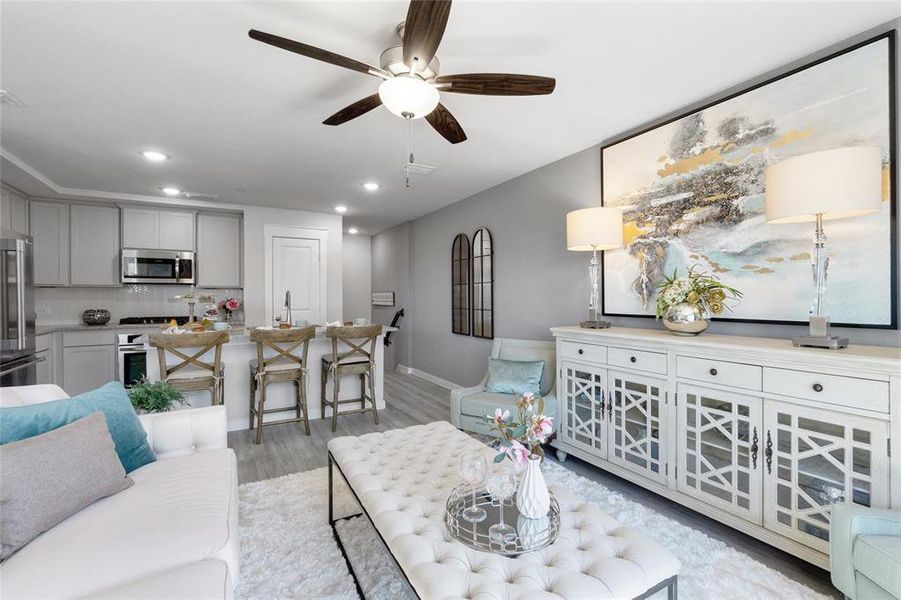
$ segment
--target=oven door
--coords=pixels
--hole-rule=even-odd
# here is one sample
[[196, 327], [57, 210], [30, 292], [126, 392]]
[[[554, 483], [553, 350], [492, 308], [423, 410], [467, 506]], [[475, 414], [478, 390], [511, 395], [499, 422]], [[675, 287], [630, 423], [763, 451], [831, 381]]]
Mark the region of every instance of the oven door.
[[147, 351], [144, 349], [119, 349], [119, 368], [118, 370], [120, 382], [128, 389], [145, 378], [147, 373]]

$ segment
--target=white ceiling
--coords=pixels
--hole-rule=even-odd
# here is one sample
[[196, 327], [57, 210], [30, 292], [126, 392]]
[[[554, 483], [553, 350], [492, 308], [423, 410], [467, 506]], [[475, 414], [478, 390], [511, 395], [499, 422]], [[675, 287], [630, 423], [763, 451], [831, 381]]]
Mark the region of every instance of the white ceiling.
[[[87, 190], [84, 196], [159, 196], [162, 185], [218, 194], [223, 202], [329, 211], [339, 203], [350, 207], [345, 223], [371, 233], [429, 212], [602, 141], [612, 135], [901, 15], [900, 2], [455, 2], [439, 54], [443, 73], [516, 72], [557, 77], [557, 88], [552, 96], [505, 98], [444, 94], [443, 101], [463, 126], [470, 140], [452, 147], [420, 120], [413, 126], [416, 160], [439, 168], [408, 191], [403, 191], [404, 123], [382, 107], [336, 129], [320, 123], [338, 109], [376, 91], [378, 79], [298, 56], [248, 39], [247, 29], [254, 28], [303, 41], [376, 65], [381, 51], [394, 42], [393, 28], [406, 15], [406, 2], [242, 2], [86, 1], [44, 2], [4, 0], [0, 6], [2, 87], [16, 95], [27, 107], [2, 109], [0, 131], [3, 150], [60, 187]], [[173, 159], [152, 165], [137, 155], [144, 148], [162, 149]], [[362, 191], [361, 182], [375, 180], [384, 186], [375, 194]]]

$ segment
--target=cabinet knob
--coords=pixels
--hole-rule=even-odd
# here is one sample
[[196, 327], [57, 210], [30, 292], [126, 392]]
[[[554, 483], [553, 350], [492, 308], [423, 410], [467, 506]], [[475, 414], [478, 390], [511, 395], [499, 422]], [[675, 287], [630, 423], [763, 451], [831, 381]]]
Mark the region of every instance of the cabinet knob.
[[584, 354], [584, 350], [580, 348], [579, 350], [578, 348], [578, 354], [580, 355]]
[[636, 363], [637, 362], [637, 358], [635, 356], [631, 356], [630, 358], [630, 362], [632, 363]]
[[718, 370], [715, 368], [711, 368], [709, 371], [709, 372], [711, 376], [715, 376], [718, 374]]
[[814, 383], [816, 384], [813, 384], [812, 389], [816, 392], [821, 392], [823, 391], [823, 387], [822, 384], [818, 383]]

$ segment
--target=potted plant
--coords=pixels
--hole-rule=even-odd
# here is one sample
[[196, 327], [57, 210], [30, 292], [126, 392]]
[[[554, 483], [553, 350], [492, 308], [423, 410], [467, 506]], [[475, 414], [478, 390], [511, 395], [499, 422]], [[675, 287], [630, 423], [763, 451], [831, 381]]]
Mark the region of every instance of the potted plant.
[[553, 428], [553, 418], [543, 414], [544, 405], [543, 399], [531, 393], [524, 393], [516, 402], [517, 415], [514, 419], [510, 419], [510, 412], [497, 408], [494, 416], [486, 415], [486, 419], [497, 436], [499, 454], [495, 457], [494, 462], [499, 464], [506, 458], [512, 461], [518, 469], [524, 469], [516, 498], [517, 508], [522, 515], [531, 519], [539, 519], [547, 516], [550, 505], [550, 496], [540, 468], [540, 463], [544, 455], [541, 444], [545, 443]]
[[187, 404], [183, 393], [166, 381], [159, 381], [153, 382], [143, 379], [128, 390], [128, 394], [133, 405], [138, 413], [149, 413], [168, 412], [177, 404], [183, 406]]
[[741, 292], [720, 282], [717, 278], [697, 270], [692, 265], [685, 276], [679, 278], [677, 268], [671, 277], [664, 276], [664, 281], [659, 285], [656, 306], [656, 316], [663, 319], [664, 326], [675, 334], [686, 335], [698, 335], [708, 328], [710, 315], [719, 314], [726, 310], [731, 310], [730, 302], [739, 300], [742, 296]]

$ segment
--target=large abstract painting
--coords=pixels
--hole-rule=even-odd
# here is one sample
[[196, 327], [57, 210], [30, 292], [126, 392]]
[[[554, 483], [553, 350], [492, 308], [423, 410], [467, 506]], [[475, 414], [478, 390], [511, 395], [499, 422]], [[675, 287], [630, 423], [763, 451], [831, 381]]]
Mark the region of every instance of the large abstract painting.
[[826, 310], [835, 325], [896, 327], [895, 205], [893, 185], [894, 154], [893, 63], [893, 31], [706, 107], [601, 148], [603, 205], [623, 207], [625, 248], [603, 253], [603, 311], [605, 315], [644, 316], [653, 314], [656, 288], [664, 275], [695, 265], [745, 293], [742, 302], [723, 319], [790, 323], [806, 321], [814, 292], [810, 263], [813, 226], [809, 223], [787, 225], [767, 224], [764, 217], [765, 168], [788, 157], [826, 149], [858, 145], [879, 146], [883, 151], [883, 209], [875, 215], [827, 222], [830, 264]]

